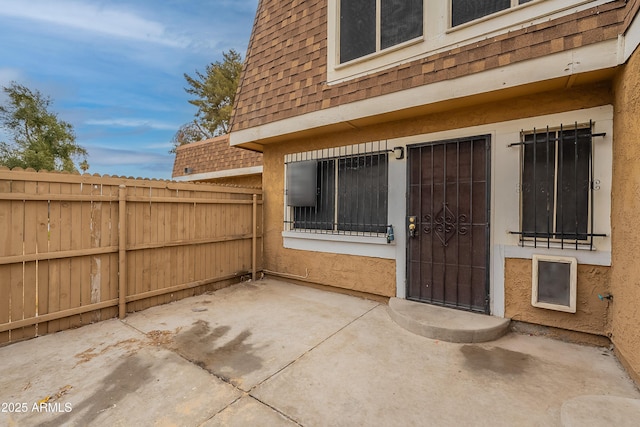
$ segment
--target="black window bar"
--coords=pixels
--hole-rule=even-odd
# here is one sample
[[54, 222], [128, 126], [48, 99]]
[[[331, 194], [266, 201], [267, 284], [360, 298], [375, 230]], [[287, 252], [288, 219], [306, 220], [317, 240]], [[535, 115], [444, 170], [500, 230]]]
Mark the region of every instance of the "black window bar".
[[285, 192], [286, 201], [285, 218], [285, 230], [313, 233], [372, 236], [386, 235], [389, 226], [387, 222], [388, 200], [388, 156], [393, 150], [387, 149], [387, 143], [382, 141], [347, 147], [339, 147], [302, 153], [287, 155], [285, 159], [287, 180]]
[[558, 128], [534, 129], [530, 132], [521, 131], [523, 141], [509, 145], [509, 147], [521, 146], [521, 183], [520, 190], [521, 224], [520, 231], [510, 231], [511, 234], [520, 235], [521, 246], [532, 241], [535, 248], [544, 243], [548, 249], [559, 243], [560, 248], [574, 246], [576, 250], [588, 244], [589, 250], [593, 250], [593, 237], [606, 237], [606, 234], [594, 233], [594, 191], [598, 189], [599, 181], [594, 180], [593, 154], [594, 150], [593, 137], [604, 137], [607, 133], [592, 133], [593, 124], [591, 120], [587, 126], [576, 123], [566, 129], [563, 124]]

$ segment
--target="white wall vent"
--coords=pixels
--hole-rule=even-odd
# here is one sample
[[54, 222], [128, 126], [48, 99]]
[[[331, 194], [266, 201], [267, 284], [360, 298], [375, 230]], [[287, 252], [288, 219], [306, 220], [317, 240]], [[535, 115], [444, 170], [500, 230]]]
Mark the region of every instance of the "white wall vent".
[[577, 262], [576, 258], [570, 257], [550, 256], [544, 255], [533, 255], [532, 262], [532, 305], [536, 307], [566, 312], [575, 313], [576, 309], [577, 267]]

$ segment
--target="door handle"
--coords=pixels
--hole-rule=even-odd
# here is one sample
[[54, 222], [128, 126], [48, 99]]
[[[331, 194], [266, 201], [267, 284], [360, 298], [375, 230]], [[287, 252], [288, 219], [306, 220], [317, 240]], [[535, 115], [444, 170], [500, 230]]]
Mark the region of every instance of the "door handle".
[[408, 219], [408, 229], [409, 237], [415, 237], [416, 235], [416, 226], [417, 228], [416, 221], [416, 216], [409, 216]]

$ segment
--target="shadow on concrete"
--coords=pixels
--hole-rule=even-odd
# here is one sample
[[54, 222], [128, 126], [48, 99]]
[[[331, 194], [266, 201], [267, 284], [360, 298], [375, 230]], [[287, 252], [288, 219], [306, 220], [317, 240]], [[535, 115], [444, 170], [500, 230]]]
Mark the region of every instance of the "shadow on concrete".
[[48, 422], [41, 424], [41, 427], [57, 427], [73, 420], [76, 425], [92, 425], [93, 421], [102, 413], [115, 406], [121, 401], [131, 394], [135, 393], [138, 389], [152, 378], [150, 370], [150, 366], [144, 364], [139, 356], [134, 355], [127, 358], [122, 362], [106, 377], [102, 381], [101, 387], [93, 394], [78, 404], [74, 405], [72, 411], [61, 415]]
[[531, 356], [526, 354], [505, 349], [499, 347], [495, 347], [488, 349], [474, 345], [464, 345], [459, 349], [465, 358], [465, 364], [470, 370], [479, 371], [488, 371], [499, 374], [509, 374], [516, 375], [524, 373], [531, 360]]
[[190, 329], [177, 334], [174, 340], [174, 350], [193, 363], [228, 382], [239, 385], [239, 378], [262, 368], [264, 360], [258, 356], [258, 351], [263, 348], [247, 342], [252, 333], [246, 329], [222, 345], [218, 346], [217, 342], [228, 334], [231, 328], [227, 326], [219, 326], [212, 329], [208, 321], [201, 320], [195, 321]]

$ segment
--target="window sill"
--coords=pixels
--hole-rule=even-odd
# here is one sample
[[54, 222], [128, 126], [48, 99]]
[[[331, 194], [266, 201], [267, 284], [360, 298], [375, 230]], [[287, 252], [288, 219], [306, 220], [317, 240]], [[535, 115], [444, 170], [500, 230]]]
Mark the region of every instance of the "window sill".
[[[371, 60], [378, 57], [383, 56], [396, 51], [401, 50], [407, 47], [422, 43], [425, 41], [425, 36], [423, 35], [406, 41], [372, 53], [368, 54], [364, 56], [353, 59], [342, 63], [338, 62], [334, 69], [337, 70], [347, 69], [351, 66], [363, 63]], [[329, 85], [336, 82], [328, 82]]]
[[522, 246], [500, 245], [503, 253], [503, 258], [510, 258], [531, 259], [534, 254], [540, 254], [557, 256], [570, 257], [576, 258], [579, 264], [597, 265], [604, 266], [611, 266], [611, 251], [588, 250], [571, 248], [566, 247], [563, 249], [551, 247], [550, 248], [538, 246], [536, 249], [532, 246]]
[[396, 259], [396, 246], [394, 242], [388, 244], [385, 236], [364, 236], [297, 231], [282, 231], [283, 247], [291, 249], [340, 254], [373, 257], [377, 258], [392, 259]]
[[[462, 30], [492, 19], [515, 12], [519, 10], [536, 4], [540, 2], [540, 0], [533, 0], [533, 1], [526, 3], [514, 6], [510, 6], [509, 8], [486, 15], [461, 24], [454, 26], [450, 26], [446, 31], [447, 34]], [[543, 15], [537, 17], [543, 17]]]

